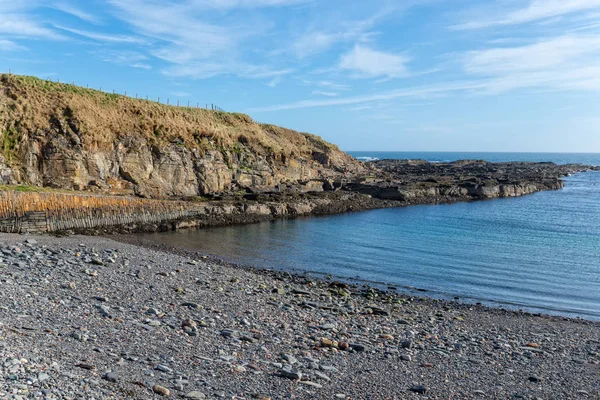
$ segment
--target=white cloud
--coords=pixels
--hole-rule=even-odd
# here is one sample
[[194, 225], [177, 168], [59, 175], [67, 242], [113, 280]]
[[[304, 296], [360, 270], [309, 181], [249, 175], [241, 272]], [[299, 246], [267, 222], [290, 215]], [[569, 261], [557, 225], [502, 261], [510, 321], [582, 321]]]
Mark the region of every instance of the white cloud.
[[70, 4], [66, 3], [59, 3], [52, 6], [54, 8], [65, 13], [72, 15], [84, 21], [89, 22], [96, 24], [100, 21], [98, 17], [94, 15], [80, 9]]
[[191, 3], [197, 6], [219, 8], [225, 9], [238, 8], [251, 8], [274, 7], [280, 7], [296, 5], [312, 2], [314, 0], [195, 0]]
[[16, 43], [12, 41], [0, 39], [0, 51], [11, 51], [26, 50], [26, 48], [22, 46], [21, 46]]
[[355, 73], [357, 77], [364, 77], [368, 78], [381, 77], [397, 78], [398, 77], [405, 77], [409, 75], [406, 65], [410, 60], [407, 56], [396, 54], [383, 52], [371, 49], [362, 45], [356, 45], [353, 50], [342, 56], [339, 65], [340, 69], [348, 70]]
[[[319, 24], [319, 28], [310, 27], [294, 41], [291, 48], [296, 57], [300, 58], [304, 58], [328, 51], [335, 45], [340, 43], [361, 42], [368, 42], [376, 33], [371, 31], [377, 21], [390, 13], [390, 10], [386, 9], [374, 15], [362, 20], [349, 20], [333, 23], [329, 21], [325, 24]], [[326, 29], [320, 28], [321, 25], [329, 26]]]
[[364, 106], [367, 103], [403, 98], [411, 98], [426, 99], [442, 97], [454, 92], [460, 92], [482, 90], [487, 87], [487, 81], [461, 81], [399, 89], [371, 94], [347, 97], [342, 97], [320, 100], [304, 100], [291, 103], [262, 107], [251, 108], [246, 112], [266, 112], [286, 110], [310, 108], [360, 104]]
[[62, 39], [62, 37], [51, 30], [45, 27], [30, 16], [21, 14], [0, 14], [0, 33], [11, 37], [24, 38], [60, 39]]
[[313, 93], [311, 94], [318, 95], [329, 97], [335, 97], [339, 95], [339, 94], [335, 92], [331, 92], [315, 90], [311, 92]]
[[[504, 13], [501, 15], [492, 19], [484, 17], [472, 16], [470, 21], [453, 26], [452, 28], [459, 30], [477, 29], [495, 26], [503, 26], [521, 24], [570, 14], [600, 8], [600, 0], [530, 0], [526, 7]], [[487, 10], [486, 14], [491, 14]]]
[[493, 48], [484, 50], [467, 52], [465, 59], [465, 68], [467, 72], [485, 74], [492, 74], [510, 71], [527, 70], [539, 70], [543, 68], [554, 67], [569, 62], [586, 55], [600, 55], [600, 36], [577, 36], [571, 35], [554, 38], [528, 45], [517, 47]]
[[486, 90], [493, 92], [502, 92], [518, 88], [538, 88], [552, 90], [574, 89], [579, 90], [600, 90], [600, 36], [569, 35], [548, 39], [531, 44], [517, 47], [494, 48], [467, 52], [462, 59], [464, 69], [467, 73], [480, 76], [491, 77]]
[[90, 53], [98, 57], [103, 61], [121, 65], [129, 66], [135, 68], [148, 70], [153, 68], [147, 63], [148, 57], [140, 52], [131, 51], [103, 50], [105, 51], [95, 51]]
[[85, 31], [76, 29], [69, 28], [61, 26], [56, 26], [56, 28], [60, 29], [67, 32], [90, 39], [103, 42], [128, 43], [132, 43], [141, 44], [145, 42], [145, 41], [139, 38], [134, 37], [125, 35], [116, 35]]

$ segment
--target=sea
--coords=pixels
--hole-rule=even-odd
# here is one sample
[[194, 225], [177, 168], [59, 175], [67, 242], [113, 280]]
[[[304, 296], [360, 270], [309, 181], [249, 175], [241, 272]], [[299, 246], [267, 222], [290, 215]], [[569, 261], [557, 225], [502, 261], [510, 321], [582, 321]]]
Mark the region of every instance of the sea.
[[[541, 192], [518, 198], [498, 199], [466, 203], [414, 206], [317, 217], [307, 217], [246, 225], [143, 235], [146, 239], [217, 256], [229, 261], [250, 266], [310, 274], [319, 277], [329, 276], [358, 283], [395, 287], [398, 291], [423, 296], [454, 299], [469, 303], [477, 302], [492, 306], [595, 320], [600, 320], [600, 172], [586, 172], [567, 177], [564, 190]], [[478, 159], [492, 161], [543, 161], [600, 165], [600, 154], [518, 153], [355, 152], [349, 152], [359, 159], [424, 159], [435, 163], [463, 159]]]

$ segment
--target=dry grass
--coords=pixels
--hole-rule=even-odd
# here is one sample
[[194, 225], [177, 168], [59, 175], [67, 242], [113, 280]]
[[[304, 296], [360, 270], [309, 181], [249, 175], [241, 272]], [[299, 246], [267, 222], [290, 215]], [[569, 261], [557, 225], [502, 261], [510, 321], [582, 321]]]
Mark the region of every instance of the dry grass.
[[20, 142], [32, 135], [40, 135], [60, 128], [69, 130], [81, 138], [83, 147], [94, 149], [109, 149], [117, 138], [134, 135], [143, 137], [149, 142], [158, 146], [167, 143], [175, 143], [201, 152], [211, 149], [234, 149], [241, 142], [257, 154], [267, 155], [276, 159], [303, 155], [311, 157], [314, 151], [338, 152], [337, 147], [326, 142], [316, 136], [270, 125], [256, 123], [248, 115], [192, 108], [169, 106], [150, 101], [101, 92], [68, 84], [56, 83], [32, 77], [2, 74], [0, 78], [0, 148], [6, 159], [11, 159]]
[[52, 214], [77, 210], [83, 213], [93, 210], [110, 212], [117, 210], [124, 214], [162, 213], [167, 211], [184, 210], [191, 205], [182, 201], [170, 201], [152, 200], [129, 197], [107, 196], [62, 193], [54, 192], [21, 192], [9, 190], [0, 191], [0, 219], [21, 216], [27, 212], [45, 212]]

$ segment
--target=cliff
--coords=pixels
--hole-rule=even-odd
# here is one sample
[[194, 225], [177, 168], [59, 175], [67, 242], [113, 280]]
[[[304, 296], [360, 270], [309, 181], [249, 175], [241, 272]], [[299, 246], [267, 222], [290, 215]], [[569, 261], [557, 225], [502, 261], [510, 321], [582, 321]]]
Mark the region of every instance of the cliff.
[[119, 194], [131, 194], [152, 198], [181, 197], [246, 192], [317, 192], [346, 176], [361, 175], [365, 170], [365, 166], [319, 137], [271, 125], [256, 123], [247, 115], [165, 105], [65, 84], [60, 84], [25, 76], [1, 75], [0, 80], [0, 184], [18, 184]]

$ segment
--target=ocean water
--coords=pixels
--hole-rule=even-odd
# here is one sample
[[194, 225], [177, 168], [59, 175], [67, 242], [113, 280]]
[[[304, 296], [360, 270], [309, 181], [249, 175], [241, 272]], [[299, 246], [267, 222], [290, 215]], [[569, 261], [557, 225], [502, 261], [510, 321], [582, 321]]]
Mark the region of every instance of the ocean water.
[[351, 151], [347, 152], [358, 159], [367, 161], [377, 159], [424, 159], [433, 162], [446, 162], [458, 160], [469, 159], [486, 160], [492, 162], [521, 161], [544, 162], [554, 162], [558, 164], [574, 164], [579, 163], [589, 165], [600, 165], [600, 153], [529, 153], [475, 152], [385, 152]]
[[[261, 223], [252, 225], [172, 232], [144, 235], [151, 240], [219, 256], [231, 261], [248, 265], [293, 271], [307, 271], [317, 275], [329, 274], [347, 279], [396, 285], [403, 291], [412, 292], [420, 288], [419, 294], [445, 298], [459, 297], [466, 302], [479, 301], [489, 305], [599, 320], [600, 316], [600, 172], [588, 172], [569, 177], [563, 190], [536, 193], [525, 197], [443, 205], [414, 206], [321, 217], [312, 217]], [[592, 163], [594, 155], [558, 155], [549, 161]], [[489, 160], [507, 160], [517, 156], [507, 155]], [[596, 155], [594, 164], [600, 164], [600, 155]], [[407, 158], [421, 158], [410, 154]]]

